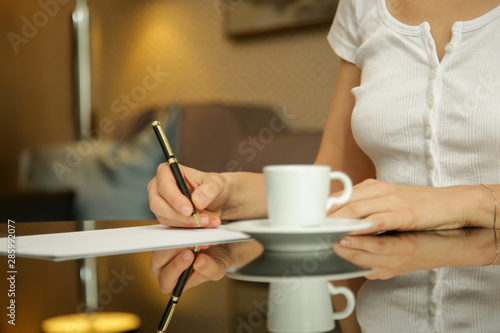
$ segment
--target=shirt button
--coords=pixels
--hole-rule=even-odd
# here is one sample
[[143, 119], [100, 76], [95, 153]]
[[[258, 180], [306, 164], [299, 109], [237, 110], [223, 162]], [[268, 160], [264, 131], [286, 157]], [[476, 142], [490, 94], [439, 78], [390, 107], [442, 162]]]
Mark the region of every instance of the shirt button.
[[454, 44], [450, 43], [448, 43], [447, 45], [446, 43], [445, 49], [446, 53], [451, 53], [449, 54], [453, 53], [454, 49]]
[[431, 302], [429, 306], [429, 311], [432, 316], [435, 316], [437, 312], [437, 304], [435, 302]]
[[428, 158], [426, 161], [427, 166], [431, 169], [435, 168], [434, 167], [434, 162], [432, 158]]
[[431, 80], [435, 79], [437, 77], [438, 69], [436, 68], [432, 68], [430, 72], [429, 76]]
[[437, 273], [433, 271], [430, 272], [429, 280], [431, 284], [436, 284], [437, 282]]
[[434, 98], [430, 97], [432, 98], [429, 98], [428, 103], [428, 107], [429, 109], [433, 109], [434, 105], [435, 105], [435, 101]]
[[432, 137], [432, 128], [429, 126], [427, 126], [425, 130], [425, 136], [428, 140], [429, 139]]

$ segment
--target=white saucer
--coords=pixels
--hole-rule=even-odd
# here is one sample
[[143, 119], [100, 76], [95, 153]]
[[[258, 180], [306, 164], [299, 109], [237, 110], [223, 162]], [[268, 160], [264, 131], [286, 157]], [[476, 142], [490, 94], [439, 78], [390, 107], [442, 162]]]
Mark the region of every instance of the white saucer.
[[293, 228], [271, 227], [269, 219], [253, 220], [233, 222], [224, 226], [228, 229], [245, 233], [251, 236], [263, 244], [265, 251], [288, 252], [300, 252], [321, 251], [331, 249], [332, 245], [350, 232], [369, 228], [371, 223], [357, 219], [337, 218], [326, 218], [323, 226], [313, 227]]
[[302, 280], [319, 280], [330, 281], [356, 278], [369, 274], [372, 270], [359, 267], [339, 257], [331, 250], [315, 252], [272, 252], [264, 251], [262, 255], [243, 267], [233, 268], [227, 271], [227, 276], [233, 279], [252, 282], [294, 282]]

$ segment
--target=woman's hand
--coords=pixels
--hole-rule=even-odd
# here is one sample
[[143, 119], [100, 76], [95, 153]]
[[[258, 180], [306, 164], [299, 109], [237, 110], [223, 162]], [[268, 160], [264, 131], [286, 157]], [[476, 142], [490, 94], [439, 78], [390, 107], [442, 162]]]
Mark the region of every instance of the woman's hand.
[[[221, 279], [225, 274], [228, 267], [244, 265], [254, 259], [261, 254], [263, 250], [262, 245], [256, 241], [246, 241], [242, 242], [201, 247], [194, 263], [192, 272], [185, 286], [185, 289], [195, 286], [207, 281], [216, 281]], [[192, 249], [185, 248], [181, 249], [177, 249], [154, 251], [151, 258], [150, 267], [150, 272], [159, 282], [161, 291], [166, 294], [171, 293], [178, 279], [184, 270], [188, 268], [193, 262], [194, 256]]]
[[418, 186], [400, 185], [371, 179], [354, 186], [352, 196], [346, 204], [335, 206], [328, 217], [341, 217], [363, 219], [372, 223], [371, 228], [352, 233], [353, 234], [367, 234], [377, 232], [394, 230], [403, 231], [426, 230], [455, 229], [469, 226], [472, 220], [472, 216], [477, 209], [479, 199], [484, 193], [474, 194], [482, 190], [478, 187], [456, 186], [441, 188]]
[[[168, 164], [163, 162], [158, 168], [156, 177], [148, 183], [148, 187], [150, 208], [156, 216], [160, 223], [168, 226], [185, 227], [196, 227], [196, 224], [192, 216], [193, 206], [187, 197], [184, 196], [179, 189]], [[222, 210], [228, 201], [228, 182], [227, 177], [223, 174], [211, 173], [207, 173], [186, 167], [180, 166], [188, 187], [192, 195], [192, 200], [199, 214], [199, 221], [201, 226], [205, 227], [216, 228], [221, 224], [221, 214]]]
[[[193, 262], [194, 256], [192, 249], [185, 248], [183, 249], [178, 249], [154, 251], [151, 258], [150, 267], [150, 272], [159, 282], [161, 291], [165, 294], [170, 294], [183, 271], [187, 269]], [[185, 290], [207, 281], [216, 281], [221, 279], [225, 275], [226, 271], [232, 264], [232, 257], [228, 245], [216, 245], [214, 246], [205, 246], [201, 248], [195, 260], [191, 274], [185, 286]]]
[[443, 267], [459, 267], [488, 265], [493, 262], [495, 255], [495, 249], [494, 232], [500, 233], [491, 229], [473, 228], [469, 229], [463, 229], [440, 231], [431, 231], [372, 236], [347, 236], [334, 245], [335, 252], [341, 257], [359, 266], [371, 268], [373, 272], [365, 277], [369, 279], [387, 279], [410, 272], [433, 269]]

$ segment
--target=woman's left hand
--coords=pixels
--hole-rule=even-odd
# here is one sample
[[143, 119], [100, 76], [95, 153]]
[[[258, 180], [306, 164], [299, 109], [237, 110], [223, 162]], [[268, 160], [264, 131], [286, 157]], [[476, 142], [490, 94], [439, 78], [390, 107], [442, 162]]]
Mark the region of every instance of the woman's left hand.
[[346, 236], [334, 245], [334, 249], [337, 255], [361, 267], [368, 267], [373, 271], [365, 277], [369, 279], [388, 279], [398, 275], [416, 271], [433, 269], [443, 267], [483, 266], [492, 263], [495, 257], [495, 244], [491, 229], [480, 228], [404, 233], [374, 235]]
[[330, 212], [329, 217], [338, 217], [363, 219], [372, 223], [371, 228], [351, 233], [355, 234], [366, 234], [384, 231], [396, 230], [401, 231], [455, 229], [468, 226], [471, 219], [467, 205], [473, 199], [466, 191], [465, 186], [458, 186], [439, 188], [420, 186], [401, 185], [370, 179], [353, 187], [353, 192], [348, 202], [342, 205], [335, 206]]
[[432, 258], [432, 252], [433, 246], [428, 247], [422, 246], [421, 237], [424, 233], [400, 233], [394, 235], [386, 236], [382, 235], [378, 236], [347, 236], [334, 245], [334, 251], [341, 257], [359, 266], [372, 269], [372, 273], [364, 277], [368, 279], [388, 279], [398, 275], [414, 271], [433, 268], [430, 260], [420, 260], [423, 258]]

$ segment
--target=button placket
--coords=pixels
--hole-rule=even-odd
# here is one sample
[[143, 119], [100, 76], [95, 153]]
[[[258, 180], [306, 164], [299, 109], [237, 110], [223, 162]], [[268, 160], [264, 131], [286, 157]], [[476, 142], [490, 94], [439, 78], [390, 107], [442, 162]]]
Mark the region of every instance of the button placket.
[[439, 80], [440, 70], [440, 63], [437, 54], [436, 46], [430, 30], [430, 24], [423, 24], [421, 27], [423, 40], [428, 52], [427, 57], [429, 66], [428, 79], [427, 98], [425, 106], [423, 122], [424, 120], [423, 135], [425, 144], [424, 148], [425, 154], [425, 158], [424, 162], [428, 173], [428, 181], [430, 186], [434, 186], [435, 180], [436, 156], [434, 147], [436, 138], [435, 133], [435, 123], [436, 119], [435, 114], [439, 102], [436, 87]]

